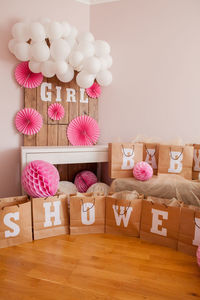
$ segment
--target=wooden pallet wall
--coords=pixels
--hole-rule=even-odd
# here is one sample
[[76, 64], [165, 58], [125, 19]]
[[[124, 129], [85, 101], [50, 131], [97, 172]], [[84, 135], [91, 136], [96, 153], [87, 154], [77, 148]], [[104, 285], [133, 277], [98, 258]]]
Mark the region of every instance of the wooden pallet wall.
[[[80, 103], [80, 87], [76, 83], [75, 76], [73, 80], [68, 83], [64, 83], [58, 80], [56, 76], [50, 78], [44, 78], [43, 82], [51, 83], [52, 87], [51, 90], [46, 88], [46, 93], [51, 91], [51, 101], [45, 101], [41, 100], [41, 85], [37, 88], [33, 89], [29, 89], [25, 88], [24, 97], [24, 108], [33, 108], [37, 110], [42, 116], [43, 120], [43, 125], [40, 131], [36, 135], [28, 136], [24, 135], [24, 146], [65, 146], [70, 145], [69, 141], [66, 134], [68, 123], [76, 117], [81, 115], [86, 114], [92, 117], [98, 121], [98, 99], [93, 99], [88, 97], [86, 93], [84, 93], [84, 99], [88, 98], [88, 103]], [[96, 171], [96, 164], [82, 164], [80, 165], [61, 165], [57, 166], [59, 171], [61, 180], [73, 180], [75, 173], [81, 170], [85, 169], [89, 169], [92, 171]], [[65, 110], [65, 115], [63, 119], [59, 121], [51, 120], [48, 116], [48, 108], [51, 104], [56, 102], [56, 92], [57, 94], [56, 86], [60, 91], [61, 101], [57, 102], [62, 104]], [[76, 102], [66, 102], [67, 95], [66, 88], [74, 89], [76, 93]]]

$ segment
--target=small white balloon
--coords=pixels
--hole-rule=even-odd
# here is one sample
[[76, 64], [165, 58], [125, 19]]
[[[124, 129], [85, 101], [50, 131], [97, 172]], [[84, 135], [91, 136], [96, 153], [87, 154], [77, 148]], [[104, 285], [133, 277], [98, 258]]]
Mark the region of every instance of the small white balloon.
[[53, 61], [49, 60], [47, 61], [45, 61], [41, 63], [41, 71], [44, 76], [48, 78], [50, 78], [54, 76], [55, 74], [55, 63]]
[[110, 52], [110, 46], [106, 41], [100, 40], [96, 40], [94, 44], [95, 44], [95, 55], [99, 57], [108, 55]]
[[21, 61], [28, 61], [30, 58], [30, 45], [28, 43], [24, 42], [18, 42], [20, 43], [16, 43], [14, 50], [14, 53], [18, 60], [19, 59]]
[[37, 42], [32, 45], [31, 46], [31, 55], [35, 61], [39, 62], [43, 62], [49, 59], [50, 55], [50, 51], [49, 48], [46, 43], [42, 42]]
[[110, 84], [112, 81], [112, 73], [108, 70], [103, 70], [105, 71], [101, 71], [97, 74], [96, 79], [98, 83], [102, 86], [106, 86], [110, 85]]
[[58, 22], [53, 22], [49, 24], [48, 29], [48, 38], [52, 39], [52, 40], [56, 39], [60, 39], [63, 33], [63, 29], [62, 25]]
[[90, 74], [96, 74], [100, 71], [101, 65], [100, 60], [98, 58], [94, 57], [89, 57], [84, 60], [83, 69], [89, 73]]
[[9, 51], [13, 54], [14, 54], [15, 50], [16, 40], [15, 39], [11, 39], [8, 44]]
[[66, 40], [69, 45], [71, 50], [73, 50], [78, 47], [76, 46], [78, 45], [74, 37], [70, 36], [66, 38], [63, 39]]
[[70, 47], [66, 40], [62, 39], [55, 39], [51, 44], [50, 49], [50, 53], [54, 60], [65, 60], [69, 55], [70, 51]]
[[78, 32], [77, 28], [73, 26], [71, 28], [70, 36], [76, 39]]
[[105, 57], [99, 57], [99, 60], [101, 65], [100, 70], [106, 70], [108, 67], [108, 63]]
[[93, 56], [95, 52], [95, 48], [93, 44], [89, 42], [85, 41], [83, 41], [79, 43], [77, 47], [77, 51], [78, 50], [83, 53], [83, 54], [85, 58]]
[[55, 70], [56, 74], [63, 74], [67, 72], [68, 68], [68, 63], [67, 65], [66, 61], [56, 61], [55, 64]]
[[32, 60], [29, 61], [29, 66], [30, 70], [34, 73], [40, 73], [41, 71], [41, 64], [38, 62], [36, 62]]
[[45, 39], [46, 35], [44, 26], [38, 22], [34, 22], [30, 24], [30, 29], [29, 27], [30, 33], [30, 37], [33, 41], [37, 42], [42, 41]]
[[85, 41], [90, 42], [94, 42], [94, 37], [92, 33], [90, 32], [80, 32], [77, 36], [77, 38], [78, 42]]
[[67, 22], [62, 22], [63, 32], [62, 36], [64, 37], [68, 37], [70, 35], [71, 31], [71, 27], [69, 23]]
[[76, 80], [77, 84], [82, 88], [89, 88], [94, 82], [94, 75], [90, 74], [85, 71], [82, 71], [77, 75]]
[[62, 74], [56, 74], [58, 79], [63, 82], [69, 82], [73, 79], [74, 75], [74, 71], [72, 67], [69, 65], [68, 64], [68, 68], [66, 73]]
[[69, 62], [71, 66], [75, 68], [79, 66], [83, 61], [84, 56], [83, 56], [82, 52], [78, 51], [75, 51], [71, 53], [69, 57]]
[[29, 40], [29, 34], [28, 25], [26, 23], [18, 22], [19, 23], [15, 23], [12, 28], [12, 34], [14, 38], [18, 41], [23, 42], [25, 42]]
[[47, 39], [48, 29], [49, 25], [51, 21], [49, 18], [40, 18], [39, 21], [43, 26], [45, 30], [45, 36]]
[[112, 66], [113, 62], [112, 56], [110, 55], [105, 56], [104, 58], [107, 62], [107, 68], [110, 68]]

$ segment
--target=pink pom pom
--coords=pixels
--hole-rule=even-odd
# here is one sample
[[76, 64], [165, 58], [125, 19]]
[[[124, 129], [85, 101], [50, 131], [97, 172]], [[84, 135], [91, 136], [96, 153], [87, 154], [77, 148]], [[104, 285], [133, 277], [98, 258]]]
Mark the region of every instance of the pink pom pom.
[[94, 82], [94, 84], [90, 87], [86, 89], [86, 92], [89, 97], [94, 98], [94, 99], [99, 97], [101, 94], [101, 89], [100, 85], [96, 82]]
[[61, 120], [64, 116], [65, 113], [64, 108], [60, 103], [54, 103], [50, 105], [48, 109], [48, 114], [49, 118], [51, 118], [53, 120]]
[[200, 245], [197, 250], [197, 254], [196, 252], [198, 266], [200, 267]]
[[95, 183], [97, 183], [97, 178], [95, 174], [93, 172], [85, 170], [86, 171], [82, 171], [76, 175], [74, 183], [76, 185], [78, 192], [79, 192], [83, 193], [87, 191], [89, 187]]
[[58, 188], [59, 180], [59, 174], [57, 169], [51, 164], [47, 162], [39, 160], [37, 160], [30, 162], [24, 169], [22, 175], [22, 185], [27, 194], [33, 197], [43, 197], [54, 196], [56, 193]]
[[37, 133], [41, 128], [43, 124], [42, 116], [34, 109], [30, 108], [24, 108], [17, 113], [15, 120], [15, 124], [18, 131], [26, 135], [33, 135]]
[[153, 175], [153, 170], [151, 166], [147, 163], [142, 161], [142, 162], [137, 163], [134, 168], [133, 170], [133, 174], [136, 179], [141, 181], [145, 181], [150, 179]]

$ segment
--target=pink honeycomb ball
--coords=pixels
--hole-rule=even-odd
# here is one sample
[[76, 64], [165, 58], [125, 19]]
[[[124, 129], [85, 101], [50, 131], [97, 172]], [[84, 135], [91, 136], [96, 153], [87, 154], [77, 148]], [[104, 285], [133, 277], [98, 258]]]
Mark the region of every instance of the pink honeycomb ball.
[[97, 183], [97, 179], [96, 175], [93, 172], [85, 170], [78, 173], [75, 178], [74, 183], [76, 185], [78, 192], [85, 193], [91, 185]]
[[197, 254], [196, 252], [197, 257], [197, 261], [199, 268], [200, 266], [200, 245], [197, 250]]
[[40, 160], [36, 160], [31, 162], [24, 168], [22, 175], [22, 185], [25, 191], [29, 196], [36, 197], [44, 197], [53, 196], [56, 194], [60, 180], [58, 170], [51, 164], [47, 162]]
[[144, 181], [149, 180], [153, 175], [153, 170], [151, 166], [146, 162], [142, 161], [143, 162], [139, 162], [134, 166], [133, 171], [133, 175], [137, 180]]

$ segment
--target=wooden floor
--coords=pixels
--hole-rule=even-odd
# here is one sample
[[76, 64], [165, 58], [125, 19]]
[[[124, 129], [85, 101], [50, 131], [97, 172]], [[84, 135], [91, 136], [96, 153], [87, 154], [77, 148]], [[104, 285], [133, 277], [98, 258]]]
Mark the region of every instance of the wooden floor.
[[181, 300], [200, 299], [200, 270], [197, 266], [195, 258], [170, 249], [148, 244], [138, 239], [120, 236], [102, 235], [62, 236], [45, 239], [10, 248], [0, 249], [0, 300], [32, 300], [36, 299], [55, 300], [90, 300], [105, 299], [110, 300], [121, 299], [125, 300], [134, 299], [170, 299]]

